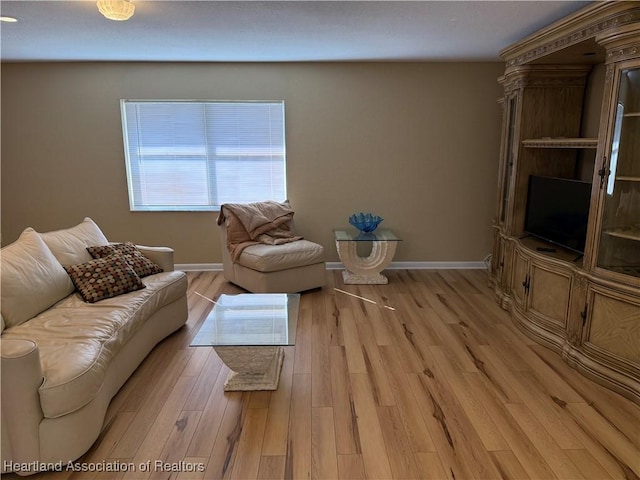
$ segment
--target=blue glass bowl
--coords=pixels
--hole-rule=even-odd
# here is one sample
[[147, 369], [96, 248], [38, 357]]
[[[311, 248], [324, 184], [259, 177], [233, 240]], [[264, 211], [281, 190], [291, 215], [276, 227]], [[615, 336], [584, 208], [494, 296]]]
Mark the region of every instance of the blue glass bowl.
[[358, 213], [356, 214], [352, 214], [349, 218], [349, 223], [360, 231], [364, 233], [370, 233], [375, 231], [378, 226], [383, 220], [380, 216], [374, 215], [370, 213]]

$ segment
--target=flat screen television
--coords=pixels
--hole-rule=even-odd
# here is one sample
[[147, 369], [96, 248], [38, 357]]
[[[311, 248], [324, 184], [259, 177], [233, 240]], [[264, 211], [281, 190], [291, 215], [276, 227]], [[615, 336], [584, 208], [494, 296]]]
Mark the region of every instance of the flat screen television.
[[584, 253], [591, 193], [591, 183], [582, 181], [560, 178], [530, 175], [529, 180], [525, 222], [525, 232], [531, 235], [579, 253]]

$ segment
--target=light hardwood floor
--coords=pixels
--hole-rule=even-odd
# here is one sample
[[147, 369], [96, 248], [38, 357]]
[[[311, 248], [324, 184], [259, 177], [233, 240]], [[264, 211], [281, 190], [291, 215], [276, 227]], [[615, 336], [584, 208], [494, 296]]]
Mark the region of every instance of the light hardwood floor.
[[[388, 286], [343, 286], [339, 271], [327, 271], [327, 287], [302, 294], [296, 345], [287, 348], [279, 388], [275, 392], [225, 393], [222, 387], [228, 371], [211, 348], [188, 346], [212, 305], [195, 292], [215, 300], [221, 293], [242, 293], [216, 272], [189, 273], [189, 320], [185, 327], [158, 345], [116, 396], [108, 412], [107, 426], [95, 445], [79, 462], [106, 465], [133, 463], [135, 471], [113, 473], [65, 472], [37, 474], [33, 480], [162, 479], [440, 479], [636, 479], [640, 477], [640, 407], [587, 379], [564, 364], [557, 354], [532, 342], [514, 327], [507, 314], [496, 305], [484, 271], [420, 271], [390, 270]], [[182, 472], [168, 472], [156, 467], [155, 461], [169, 463]], [[376, 304], [339, 292], [336, 288], [373, 300]], [[151, 472], [142, 472], [139, 466], [150, 461]], [[184, 471], [203, 466], [204, 472]]]

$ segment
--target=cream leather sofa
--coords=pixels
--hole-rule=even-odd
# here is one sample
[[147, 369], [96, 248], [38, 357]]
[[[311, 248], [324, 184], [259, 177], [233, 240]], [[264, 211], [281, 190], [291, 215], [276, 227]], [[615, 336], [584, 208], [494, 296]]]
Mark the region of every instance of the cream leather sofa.
[[93, 303], [86, 303], [74, 287], [62, 265], [74, 265], [92, 260], [85, 247], [108, 244], [107, 240], [94, 222], [87, 218], [77, 227], [42, 234], [26, 229], [18, 240], [0, 250], [2, 333], [0, 342], [1, 370], [2, 472], [14, 471], [22, 476], [57, 467], [77, 459], [88, 450], [100, 434], [110, 400], [158, 342], [182, 326], [187, 320], [186, 274], [173, 270], [173, 250], [165, 247], [138, 247], [140, 251], [165, 271], [142, 278], [143, 288]]

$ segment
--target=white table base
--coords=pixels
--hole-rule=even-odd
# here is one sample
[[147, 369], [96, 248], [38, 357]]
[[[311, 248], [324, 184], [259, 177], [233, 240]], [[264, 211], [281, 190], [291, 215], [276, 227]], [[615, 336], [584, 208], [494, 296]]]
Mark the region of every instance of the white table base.
[[388, 278], [381, 273], [391, 262], [396, 250], [397, 241], [372, 241], [372, 252], [366, 257], [360, 257], [357, 252], [357, 241], [336, 241], [336, 246], [338, 254], [346, 269], [343, 273], [343, 280], [345, 284], [388, 284]]
[[223, 362], [231, 369], [224, 386], [224, 391], [244, 391], [267, 390], [277, 390], [284, 356], [284, 347], [276, 346], [216, 346], [214, 349]]

